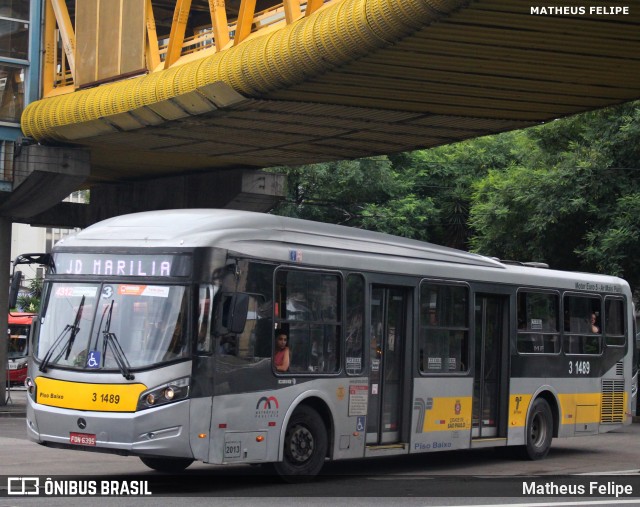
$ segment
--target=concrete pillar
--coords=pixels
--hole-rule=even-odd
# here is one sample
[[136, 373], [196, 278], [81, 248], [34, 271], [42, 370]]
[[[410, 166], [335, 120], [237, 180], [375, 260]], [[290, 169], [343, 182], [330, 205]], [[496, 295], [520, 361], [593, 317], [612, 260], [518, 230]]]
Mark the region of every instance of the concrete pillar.
[[36, 225], [58, 227], [86, 227], [98, 221], [118, 215], [135, 212], [168, 209], [203, 208], [221, 208], [265, 212], [274, 207], [285, 195], [285, 175], [254, 170], [243, 170], [239, 169], [151, 179], [143, 181], [114, 184], [103, 184], [91, 186], [90, 203], [82, 204], [61, 202], [44, 212], [24, 219], [14, 215], [14, 221]]
[[11, 229], [12, 223], [10, 218], [6, 217], [0, 216], [0, 380], [1, 384], [0, 391], [0, 406], [6, 405], [7, 397], [6, 387], [8, 335], [9, 287], [11, 255]]

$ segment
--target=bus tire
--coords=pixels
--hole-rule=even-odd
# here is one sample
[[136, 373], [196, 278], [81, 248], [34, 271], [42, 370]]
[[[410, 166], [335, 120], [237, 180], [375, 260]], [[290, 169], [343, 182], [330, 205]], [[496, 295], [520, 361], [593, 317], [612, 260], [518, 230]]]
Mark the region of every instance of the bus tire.
[[309, 406], [301, 405], [293, 414], [287, 426], [284, 442], [283, 460], [274, 464], [276, 472], [286, 480], [293, 481], [307, 479], [317, 475], [323, 466], [327, 451], [328, 443], [326, 428], [318, 412]]
[[154, 470], [162, 472], [173, 473], [182, 472], [193, 463], [194, 459], [184, 458], [169, 458], [147, 457], [140, 457], [140, 460], [148, 467]]
[[537, 398], [534, 402], [527, 419], [527, 424], [525, 430], [526, 443], [523, 447], [523, 458], [531, 460], [538, 460], [544, 458], [548, 453], [550, 449], [553, 436], [553, 416], [548, 402], [542, 398]]

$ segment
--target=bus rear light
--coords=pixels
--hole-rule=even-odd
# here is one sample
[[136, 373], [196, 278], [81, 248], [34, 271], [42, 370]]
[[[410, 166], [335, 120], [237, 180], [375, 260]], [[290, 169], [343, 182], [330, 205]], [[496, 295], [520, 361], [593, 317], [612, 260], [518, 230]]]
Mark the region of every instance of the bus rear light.
[[256, 435], [256, 441], [259, 442], [263, 442], [265, 439], [266, 438], [262, 435], [258, 435], [257, 437]]

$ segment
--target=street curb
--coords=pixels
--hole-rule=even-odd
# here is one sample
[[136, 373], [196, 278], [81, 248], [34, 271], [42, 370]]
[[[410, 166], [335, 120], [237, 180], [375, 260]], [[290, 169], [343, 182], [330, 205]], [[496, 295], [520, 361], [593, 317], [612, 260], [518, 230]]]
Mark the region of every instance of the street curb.
[[19, 409], [17, 410], [11, 411], [4, 411], [0, 410], [0, 418], [25, 418], [26, 416], [26, 411]]

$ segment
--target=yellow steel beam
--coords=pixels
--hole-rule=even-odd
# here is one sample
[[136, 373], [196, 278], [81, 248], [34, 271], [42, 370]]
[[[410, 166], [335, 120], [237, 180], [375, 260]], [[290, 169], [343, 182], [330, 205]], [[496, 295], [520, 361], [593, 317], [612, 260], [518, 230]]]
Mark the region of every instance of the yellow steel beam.
[[76, 43], [74, 31], [66, 4], [64, 0], [51, 0], [51, 2], [62, 40], [63, 46], [72, 76], [75, 76], [75, 53]]
[[234, 40], [234, 46], [239, 44], [249, 36], [251, 32], [251, 29], [255, 12], [256, 0], [241, 0], [236, 27], [236, 30]]
[[221, 51], [230, 41], [228, 23], [225, 5], [225, 0], [209, 0], [209, 9], [210, 9], [215, 46], [217, 51]]
[[152, 6], [152, 0], [146, 0], [146, 26], [147, 30], [146, 45], [145, 49], [146, 53], [147, 67], [152, 73], [160, 64], [159, 46], [155, 21]]
[[283, 4], [284, 4], [286, 24], [290, 24], [302, 17], [300, 5], [300, 0], [284, 0]]
[[180, 58], [191, 4], [191, 0], [177, 0], [172, 23], [164, 68], [167, 69]]
[[308, 0], [307, 3], [306, 11], [305, 12], [305, 16], [309, 16], [318, 10], [323, 5], [324, 1], [325, 0]]
[[43, 79], [43, 95], [46, 97], [54, 88], [56, 69], [56, 20], [51, 0], [46, 0], [45, 5], [44, 50]]

